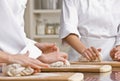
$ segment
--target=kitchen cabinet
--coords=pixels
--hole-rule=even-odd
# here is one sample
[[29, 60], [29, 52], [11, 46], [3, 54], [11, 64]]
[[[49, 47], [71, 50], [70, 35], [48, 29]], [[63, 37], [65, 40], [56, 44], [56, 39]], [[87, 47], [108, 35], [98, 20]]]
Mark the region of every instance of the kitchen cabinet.
[[65, 47], [61, 45], [61, 39], [60, 41], [59, 36], [60, 20], [61, 8], [62, 4], [62, 0], [29, 0], [28, 5], [29, 11], [28, 9], [29, 13], [29, 36], [30, 38], [35, 40], [39, 42], [43, 42], [56, 43], [59, 48], [60, 46], [60, 50], [63, 51], [67, 52], [69, 48], [70, 47]]

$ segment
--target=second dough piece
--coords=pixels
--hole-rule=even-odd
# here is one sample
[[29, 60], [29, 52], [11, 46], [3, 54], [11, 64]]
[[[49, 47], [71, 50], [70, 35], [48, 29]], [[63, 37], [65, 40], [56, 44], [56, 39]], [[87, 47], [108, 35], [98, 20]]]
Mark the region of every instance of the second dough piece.
[[68, 60], [66, 60], [65, 63], [61, 61], [60, 61], [50, 64], [51, 67], [61, 67], [66, 66], [66, 67], [70, 66], [70, 64]]

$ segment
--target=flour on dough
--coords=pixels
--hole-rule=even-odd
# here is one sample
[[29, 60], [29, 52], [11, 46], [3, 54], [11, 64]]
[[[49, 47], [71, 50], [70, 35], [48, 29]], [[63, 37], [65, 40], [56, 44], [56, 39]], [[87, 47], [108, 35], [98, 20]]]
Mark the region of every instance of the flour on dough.
[[19, 64], [11, 64], [9, 65], [5, 65], [3, 69], [5, 69], [3, 71], [4, 75], [11, 76], [11, 77], [16, 76], [25, 76], [30, 75], [34, 73], [34, 69], [33, 69], [30, 67], [24, 67]]
[[61, 61], [60, 61], [50, 64], [51, 67], [61, 67], [66, 66], [66, 67], [70, 66], [70, 64], [68, 60], [66, 60], [65, 63]]

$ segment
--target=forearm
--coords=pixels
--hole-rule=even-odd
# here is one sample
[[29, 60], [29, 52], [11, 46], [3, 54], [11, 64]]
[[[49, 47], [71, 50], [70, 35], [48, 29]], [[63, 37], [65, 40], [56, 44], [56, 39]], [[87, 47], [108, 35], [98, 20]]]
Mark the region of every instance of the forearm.
[[10, 54], [0, 51], [0, 63], [9, 63], [9, 60], [11, 56]]
[[72, 46], [70, 47], [72, 47], [77, 51], [82, 54], [86, 49], [85, 45], [81, 42], [77, 36], [78, 35], [72, 34], [70, 34], [70, 35], [63, 39], [64, 40], [70, 45]]

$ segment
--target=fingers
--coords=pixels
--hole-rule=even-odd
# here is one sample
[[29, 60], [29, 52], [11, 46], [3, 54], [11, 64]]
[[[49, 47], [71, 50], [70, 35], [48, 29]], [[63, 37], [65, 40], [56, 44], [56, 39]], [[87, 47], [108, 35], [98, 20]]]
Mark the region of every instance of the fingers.
[[85, 57], [90, 61], [92, 61], [99, 57], [99, 53], [101, 50], [102, 49], [97, 49], [93, 47], [91, 47], [87, 49], [83, 52]]
[[53, 48], [53, 51], [59, 52], [59, 48], [55, 45]]
[[61, 57], [58, 57], [58, 61], [61, 61], [65, 63], [66, 61], [67, 60]]
[[29, 51], [27, 51], [24, 55], [28, 57], [29, 55]]
[[43, 67], [49, 67], [49, 65], [42, 62], [36, 59], [33, 59], [32, 62], [37, 65]]
[[115, 48], [114, 48], [110, 51], [110, 55], [113, 60], [115, 59]]
[[41, 69], [41, 67], [35, 64], [34, 64], [31, 62], [30, 64], [29, 62], [27, 66], [29, 66], [34, 69]]
[[30, 59], [28, 63], [26, 65], [31, 67], [31, 68], [35, 69], [35, 73], [37, 73], [41, 71], [41, 67], [49, 67], [49, 65], [47, 64], [45, 64], [35, 59]]
[[34, 69], [34, 73], [32, 74], [39, 73], [42, 71], [40, 69]]
[[98, 52], [101, 52], [102, 49], [100, 48], [96, 50], [100, 51]]
[[[28, 62], [29, 66], [31, 66], [33, 68], [40, 69], [42, 67], [49, 67], [49, 65], [47, 64], [45, 64], [36, 59], [30, 58], [28, 59], [29, 63]], [[26, 51], [28, 52], [24, 55], [28, 57], [29, 55], [29, 51]]]
[[87, 53], [85, 52], [84, 51], [84, 55], [88, 60], [92, 61], [91, 60]]
[[32, 68], [37, 70], [37, 72], [41, 70], [41, 67], [49, 67], [49, 65], [47, 64], [45, 64], [36, 59], [31, 58], [27, 57], [29, 54], [30, 53], [27, 53], [23, 55], [21, 54], [13, 55], [12, 58], [13, 59], [9, 62], [13, 63], [17, 63], [22, 65], [23, 66], [28, 67], [28, 66]]
[[93, 50], [92, 48], [88, 48], [89, 51], [91, 55], [91, 60], [95, 60], [96, 59], [96, 55]]
[[59, 61], [64, 61], [62, 62], [66, 61], [67, 57], [68, 59], [68, 55], [66, 53], [62, 52], [51, 52], [53, 53], [44, 54], [38, 58], [39, 60], [43, 62], [48, 64]]
[[41, 43], [43, 44], [39, 43], [37, 43], [34, 45], [43, 51], [41, 52], [47, 53], [54, 52], [56, 52], [54, 51], [59, 52], [59, 48], [57, 47], [55, 43]]
[[115, 54], [115, 59], [118, 61], [120, 61], [120, 51], [117, 51]]
[[93, 47], [91, 47], [94, 52], [96, 57], [99, 57], [99, 53], [97, 49]]
[[60, 55], [59, 53], [60, 57], [61, 57], [65, 59], [68, 59], [68, 54], [61, 52], [60, 51]]
[[86, 51], [86, 52], [88, 56], [90, 61], [93, 60], [93, 56], [91, 50], [88, 48]]
[[48, 48], [51, 49], [53, 50], [51, 51], [55, 51], [59, 52], [59, 49], [56, 45], [56, 43], [51, 43], [53, 44], [48, 44]]
[[57, 56], [57, 60], [60, 61], [64, 62], [68, 59], [68, 55], [67, 54], [62, 52], [58, 52]]
[[120, 50], [116, 48], [114, 48], [110, 51], [110, 55], [112, 59], [116, 61], [120, 61]]

